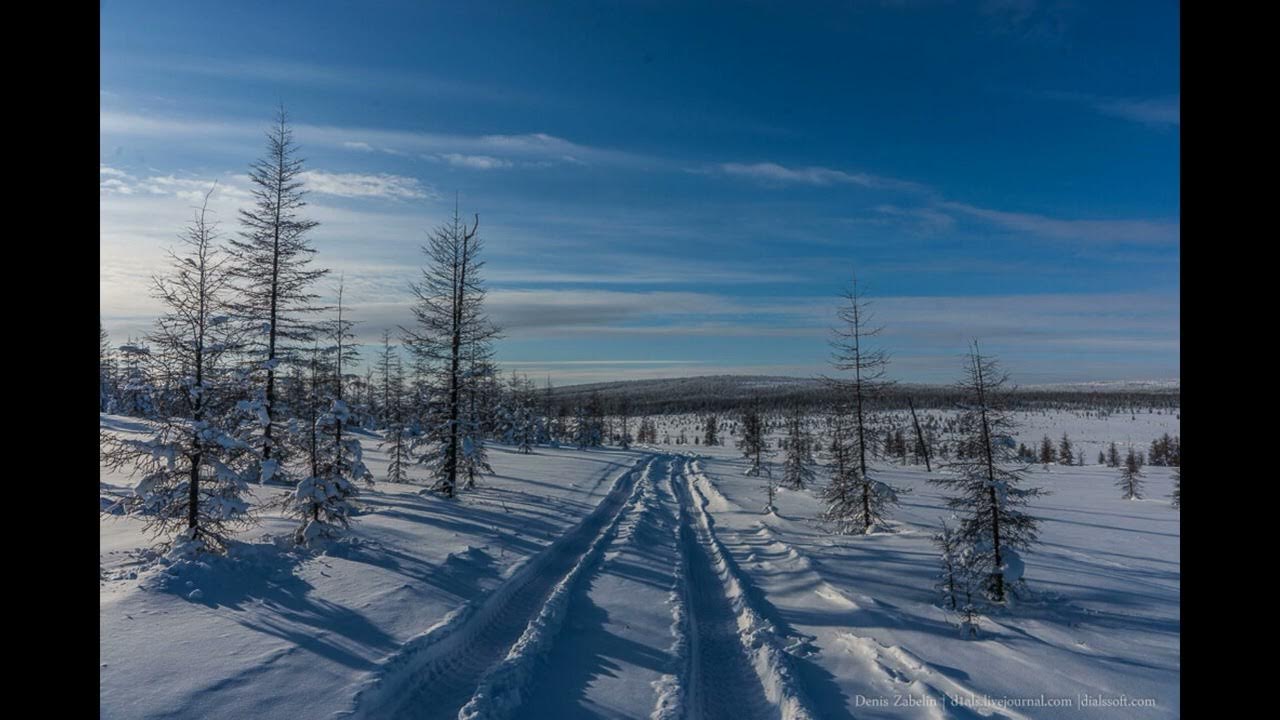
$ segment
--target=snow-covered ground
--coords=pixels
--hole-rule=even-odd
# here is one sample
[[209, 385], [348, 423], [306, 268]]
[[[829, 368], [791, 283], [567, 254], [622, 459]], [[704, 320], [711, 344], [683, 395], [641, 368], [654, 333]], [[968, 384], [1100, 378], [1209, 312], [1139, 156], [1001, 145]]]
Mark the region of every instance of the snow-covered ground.
[[[1040, 546], [1025, 556], [1031, 596], [981, 620], [979, 638], [964, 640], [933, 589], [938, 560], [928, 538], [947, 512], [924, 467], [883, 465], [884, 480], [911, 490], [894, 516], [896, 532], [860, 537], [828, 535], [815, 519], [821, 507], [812, 490], [779, 492], [776, 515], [765, 516], [763, 480], [747, 476], [733, 445], [709, 447], [681, 444], [618, 450], [539, 449], [527, 456], [497, 444], [489, 450], [496, 475], [453, 502], [420, 493], [421, 486], [380, 483], [360, 497], [364, 508], [345, 541], [318, 555], [289, 550], [290, 522], [264, 507], [262, 524], [240, 538], [232, 560], [165, 566], [149, 559], [138, 519], [104, 517], [101, 523], [101, 717], [106, 718], [383, 718], [860, 718], [1035, 717], [1178, 718], [1180, 514], [1169, 505], [1170, 469], [1147, 466], [1146, 500], [1121, 500], [1114, 468], [1036, 466], [1030, 482], [1053, 491], [1029, 509], [1043, 520]], [[1024, 413], [1023, 443], [1068, 433], [1092, 461], [1108, 441], [1144, 448], [1161, 433], [1179, 434], [1176, 414], [1094, 415], [1088, 413]], [[660, 419], [658, 437], [700, 434], [692, 415]], [[989, 707], [981, 699], [1041, 698], [1062, 707]], [[381, 478], [386, 461], [370, 436], [365, 450], [370, 469]], [[130, 479], [103, 472], [104, 494], [123, 491]], [[126, 433], [137, 420], [103, 416], [103, 427]], [[1126, 706], [1079, 708], [1083, 695]], [[259, 502], [282, 491], [259, 487]], [[976, 698], [967, 708], [943, 700]]]

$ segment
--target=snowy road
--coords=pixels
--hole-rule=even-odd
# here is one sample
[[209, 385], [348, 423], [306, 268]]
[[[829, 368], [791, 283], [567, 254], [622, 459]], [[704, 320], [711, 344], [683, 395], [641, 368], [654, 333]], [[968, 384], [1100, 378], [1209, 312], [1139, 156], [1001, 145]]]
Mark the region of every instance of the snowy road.
[[354, 717], [469, 718], [676, 718], [742, 720], [811, 717], [796, 675], [772, 628], [752, 606], [735, 567], [726, 557], [685, 455], [650, 455], [618, 478], [595, 512], [532, 560], [478, 607], [461, 609], [395, 662], [356, 699]]

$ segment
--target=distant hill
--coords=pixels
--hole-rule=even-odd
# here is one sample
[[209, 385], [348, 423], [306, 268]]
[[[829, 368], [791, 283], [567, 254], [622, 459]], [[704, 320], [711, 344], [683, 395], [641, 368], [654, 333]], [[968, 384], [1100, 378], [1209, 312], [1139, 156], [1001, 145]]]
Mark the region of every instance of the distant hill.
[[[584, 402], [595, 393], [606, 406], [612, 407], [625, 398], [637, 413], [720, 411], [736, 410], [751, 401], [758, 401], [766, 407], [774, 408], [795, 404], [808, 408], [828, 406], [836, 400], [838, 394], [821, 379], [783, 376], [731, 375], [710, 375], [679, 378], [650, 379], [581, 384], [553, 388], [552, 401], [572, 406]], [[1173, 380], [1051, 384], [1020, 387], [1011, 399], [1014, 405], [1028, 407], [1175, 407], [1180, 403], [1180, 382]], [[962, 400], [950, 385], [896, 384], [873, 403], [879, 408], [905, 408], [909, 399], [919, 408], [952, 407]]]

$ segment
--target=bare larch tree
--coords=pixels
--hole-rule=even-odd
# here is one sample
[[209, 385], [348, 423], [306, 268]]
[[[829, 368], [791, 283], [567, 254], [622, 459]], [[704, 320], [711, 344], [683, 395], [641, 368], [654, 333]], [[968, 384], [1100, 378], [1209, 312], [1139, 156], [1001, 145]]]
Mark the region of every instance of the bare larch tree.
[[233, 272], [238, 281], [237, 315], [245, 321], [252, 334], [250, 353], [252, 370], [261, 377], [261, 393], [251, 400], [261, 425], [261, 482], [284, 472], [275, 435], [280, 416], [276, 404], [277, 367], [292, 358], [294, 349], [315, 339], [315, 326], [306, 319], [319, 309], [313, 304], [317, 296], [308, 288], [328, 271], [309, 267], [315, 253], [307, 234], [319, 224], [299, 214], [306, 205], [303, 184], [303, 160], [298, 156], [287, 114], [282, 106], [267, 136], [266, 154], [250, 166], [252, 205], [240, 211], [241, 237], [230, 241]]
[[950, 472], [929, 481], [955, 492], [946, 504], [962, 518], [956, 533], [971, 553], [975, 574], [986, 578], [984, 589], [994, 602], [1005, 602], [1007, 586], [1021, 579], [1023, 565], [1018, 552], [1032, 546], [1038, 534], [1038, 520], [1021, 511], [1031, 499], [1044, 493], [1042, 489], [1021, 487], [1027, 472], [1026, 466], [1015, 463], [1013, 433], [1015, 427], [1012, 413], [1004, 409], [1001, 392], [1007, 380], [995, 359], [981, 354], [975, 341], [967, 359], [964, 376], [957, 388], [969, 399], [959, 418], [964, 454], [947, 465]]
[[836, 370], [852, 373], [852, 378], [826, 378], [852, 408], [850, 433], [859, 487], [859, 516], [863, 533], [870, 533], [875, 525], [882, 523], [897, 500], [895, 490], [872, 477], [867, 455], [874, 454], [874, 437], [868, 427], [868, 401], [892, 384], [884, 379], [888, 358], [884, 350], [869, 346], [869, 340], [880, 334], [883, 328], [874, 325], [870, 303], [865, 297], [855, 276], [842, 294], [843, 302], [838, 312], [839, 325], [833, 329], [834, 336], [830, 343], [833, 349], [831, 364]]
[[209, 219], [208, 201], [214, 189], [209, 190], [183, 238], [184, 252], [169, 251], [171, 268], [168, 274], [154, 277], [152, 294], [166, 308], [147, 337], [152, 351], [145, 357], [150, 374], [179, 390], [169, 410], [153, 420], [152, 431], [143, 439], [103, 434], [103, 461], [110, 467], [128, 467], [144, 475], [126, 506], [146, 519], [147, 529], [166, 540], [213, 552], [224, 552], [230, 532], [248, 522], [249, 508], [243, 496], [247, 490], [246, 477], [252, 470], [252, 447], [243, 439], [246, 434], [245, 415], [237, 409], [240, 387], [230, 360], [240, 348], [240, 328], [230, 320], [226, 303], [231, 288], [226, 257], [216, 247], [216, 224]]
[[415, 323], [412, 328], [402, 328], [405, 345], [431, 379], [433, 399], [422, 437], [427, 449], [418, 460], [427, 465], [436, 481], [434, 488], [450, 499], [455, 496], [459, 471], [462, 464], [463, 440], [468, 432], [462, 427], [463, 401], [478, 378], [467, 370], [473, 358], [488, 359], [488, 343], [497, 336], [498, 330], [485, 315], [483, 305], [485, 293], [480, 274], [483, 263], [479, 258], [482, 243], [477, 235], [479, 216], [468, 229], [455, 210], [453, 218], [433, 231], [423, 251], [427, 259], [420, 281], [411, 286], [417, 300], [413, 308]]

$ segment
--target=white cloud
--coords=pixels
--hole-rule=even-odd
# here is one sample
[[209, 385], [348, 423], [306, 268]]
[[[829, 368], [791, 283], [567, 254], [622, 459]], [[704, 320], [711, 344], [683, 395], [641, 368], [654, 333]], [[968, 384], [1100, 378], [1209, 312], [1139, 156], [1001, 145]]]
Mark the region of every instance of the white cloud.
[[835, 184], [851, 184], [874, 189], [923, 190], [922, 186], [915, 183], [863, 173], [852, 173], [823, 167], [811, 166], [799, 168], [791, 168], [772, 162], [762, 162], [753, 164], [733, 163], [723, 163], [717, 166], [718, 170], [727, 175], [751, 179], [770, 184], [802, 184], [820, 186], [827, 186]]
[[1150, 125], [1180, 125], [1180, 96], [1174, 95], [1169, 97], [1145, 99], [1125, 98], [1111, 98], [1095, 99], [1092, 104], [1098, 112], [1133, 121]]
[[1041, 95], [1053, 100], [1069, 102], [1085, 105], [1098, 113], [1156, 127], [1180, 125], [1180, 94], [1151, 97], [1110, 97], [1074, 92], [1048, 92]]
[[1051, 239], [1093, 243], [1124, 243], [1154, 245], [1177, 244], [1180, 236], [1179, 223], [1172, 221], [1137, 220], [1091, 220], [1054, 218], [1036, 214], [1001, 211], [973, 206], [963, 203], [945, 201], [937, 204], [942, 208], [964, 213], [1009, 229]]
[[366, 198], [371, 197], [406, 200], [438, 197], [433, 188], [425, 185], [415, 178], [386, 174], [333, 173], [317, 170], [304, 171], [301, 176], [307, 188], [316, 193], [351, 198]]
[[[664, 163], [663, 159], [580, 144], [545, 133], [466, 135], [350, 127], [321, 126], [295, 123], [292, 128], [299, 143], [368, 152], [375, 151], [397, 155], [442, 156], [448, 154], [527, 161], [531, 164], [606, 164], [640, 166], [652, 166]], [[174, 117], [163, 117], [104, 109], [100, 113], [100, 135], [161, 138], [193, 137], [206, 142], [213, 138], [239, 140], [245, 144], [246, 152], [257, 152], [269, 123], [267, 119], [259, 122], [241, 120], [211, 121]]]
[[916, 232], [922, 235], [931, 235], [944, 233], [953, 229], [956, 221], [949, 215], [934, 208], [928, 207], [905, 208], [894, 205], [881, 205], [874, 208], [878, 213], [901, 220], [915, 228]]
[[100, 195], [133, 195], [142, 194], [158, 196], [173, 196], [192, 201], [199, 201], [213, 188], [215, 198], [239, 201], [248, 199], [251, 195], [244, 186], [247, 182], [246, 177], [230, 175], [219, 178], [180, 177], [173, 174], [165, 175], [153, 175], [141, 178], [116, 168], [100, 164]]
[[512, 166], [511, 161], [484, 155], [467, 155], [456, 153], [447, 153], [440, 156], [452, 166], [481, 170], [486, 170], [498, 168], [507, 168]]

